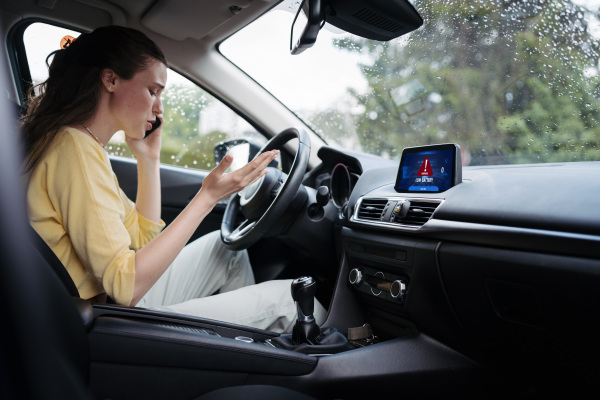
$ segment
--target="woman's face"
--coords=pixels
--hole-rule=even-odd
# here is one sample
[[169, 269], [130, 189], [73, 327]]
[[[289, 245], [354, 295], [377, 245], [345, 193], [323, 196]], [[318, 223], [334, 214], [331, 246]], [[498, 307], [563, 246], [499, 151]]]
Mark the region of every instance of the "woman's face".
[[158, 114], [162, 116], [164, 110], [160, 96], [166, 84], [167, 76], [167, 70], [165, 65], [158, 60], [152, 59], [146, 69], [138, 72], [131, 79], [127, 80], [119, 78], [115, 79], [115, 86], [112, 98], [112, 108], [113, 114], [116, 118], [119, 129], [124, 130], [126, 135], [136, 139], [143, 139], [146, 131], [151, 129], [151, 125], [156, 119]]

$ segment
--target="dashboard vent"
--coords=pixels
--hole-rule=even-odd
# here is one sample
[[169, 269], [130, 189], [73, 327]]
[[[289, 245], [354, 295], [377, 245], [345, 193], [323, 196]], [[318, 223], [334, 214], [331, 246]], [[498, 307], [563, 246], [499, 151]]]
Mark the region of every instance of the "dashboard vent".
[[358, 213], [358, 218], [366, 220], [375, 221], [380, 221], [384, 210], [388, 202], [388, 199], [364, 199], [361, 203]]
[[441, 204], [442, 200], [438, 199], [406, 198], [395, 198], [361, 198], [356, 211], [352, 218], [353, 221], [374, 226], [389, 227], [400, 229], [408, 229], [412, 230], [417, 229], [426, 223], [432, 216], [437, 207]]
[[397, 216], [394, 218], [394, 222], [406, 225], [420, 226], [426, 223], [431, 217], [433, 213], [440, 203], [436, 202], [432, 202], [418, 201], [410, 200], [410, 205], [408, 209], [408, 212], [405, 217], [401, 218]]

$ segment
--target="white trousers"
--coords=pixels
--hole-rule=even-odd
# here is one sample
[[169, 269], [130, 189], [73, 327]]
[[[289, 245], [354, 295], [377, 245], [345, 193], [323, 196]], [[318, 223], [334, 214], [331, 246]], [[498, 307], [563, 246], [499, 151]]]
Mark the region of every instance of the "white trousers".
[[[185, 247], [170, 266], [138, 304], [139, 307], [154, 309], [217, 320], [279, 332], [291, 332], [297, 316], [296, 307], [292, 299], [290, 290], [291, 280], [276, 280], [255, 284], [247, 251], [231, 251], [222, 244], [219, 231], [215, 231], [201, 237]], [[326, 316], [326, 309], [315, 299], [315, 318], [318, 324], [322, 324]]]

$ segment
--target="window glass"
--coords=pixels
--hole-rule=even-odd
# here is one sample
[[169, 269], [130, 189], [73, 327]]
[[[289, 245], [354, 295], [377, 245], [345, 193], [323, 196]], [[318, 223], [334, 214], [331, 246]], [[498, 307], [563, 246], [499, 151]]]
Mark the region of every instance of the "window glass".
[[[169, 69], [166, 87], [162, 95], [164, 109], [163, 142], [161, 152], [161, 162], [186, 168], [209, 169], [214, 168], [214, 146], [221, 141], [239, 138], [244, 138], [256, 142], [261, 146], [267, 141], [250, 124], [213, 96], [183, 76]], [[119, 156], [133, 157], [125, 142], [124, 132], [118, 132], [109, 143], [107, 147], [109, 153]]]
[[[166, 87], [162, 95], [164, 109], [163, 142], [161, 153], [161, 163], [189, 168], [204, 169], [208, 170], [214, 168], [214, 146], [221, 141], [239, 138], [249, 139], [261, 147], [267, 140], [253, 128], [250, 124], [213, 96], [186, 78], [169, 69]], [[41, 23], [34, 23], [27, 28], [24, 34], [24, 40], [27, 57], [34, 86], [47, 78], [46, 59], [49, 53], [59, 48], [61, 39], [66, 35], [78, 37], [79, 32]], [[107, 146], [108, 153], [114, 156], [133, 157], [125, 141], [124, 132], [117, 132]]]
[[50, 53], [60, 48], [62, 38], [66, 36], [78, 37], [80, 32], [54, 26], [42, 23], [33, 23], [25, 30], [23, 38], [29, 68], [34, 87], [48, 78], [48, 67], [46, 63], [46, 59]]
[[410, 0], [424, 19], [423, 26], [407, 35], [385, 42], [364, 39], [343, 32], [325, 23], [314, 46], [297, 56], [289, 53], [289, 32], [300, 1], [284, 0], [272, 10], [223, 42], [220, 49], [225, 56], [275, 96], [333, 146], [366, 152], [398, 160], [404, 147], [440, 143], [458, 143], [463, 151], [463, 162], [470, 165], [600, 160], [600, 2], [596, 0], [530, 0], [510, 1], [482, 0], [448, 1]]

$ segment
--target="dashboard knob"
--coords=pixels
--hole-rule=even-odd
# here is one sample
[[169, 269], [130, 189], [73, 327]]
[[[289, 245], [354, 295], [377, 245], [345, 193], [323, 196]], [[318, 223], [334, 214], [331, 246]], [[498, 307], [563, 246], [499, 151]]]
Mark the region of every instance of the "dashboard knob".
[[358, 285], [362, 283], [363, 279], [362, 271], [357, 268], [355, 268], [350, 271], [349, 276], [349, 282], [354, 285]]
[[394, 298], [400, 301], [404, 301], [405, 300], [406, 292], [406, 284], [401, 280], [396, 280], [391, 283], [390, 290], [390, 295]]
[[317, 191], [316, 196], [316, 200], [317, 204], [321, 207], [323, 207], [327, 205], [330, 199], [330, 192], [328, 187], [326, 186], [320, 186]]

